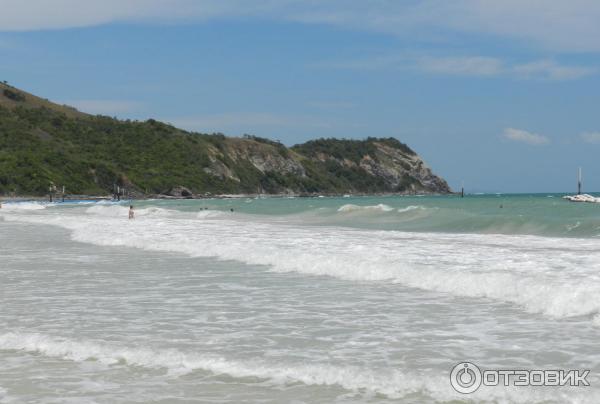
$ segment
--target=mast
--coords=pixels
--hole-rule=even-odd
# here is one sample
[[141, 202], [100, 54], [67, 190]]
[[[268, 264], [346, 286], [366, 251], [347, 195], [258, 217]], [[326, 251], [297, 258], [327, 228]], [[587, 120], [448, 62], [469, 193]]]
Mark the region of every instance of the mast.
[[582, 169], [583, 168], [579, 167], [578, 176], [578, 195], [582, 194], [581, 193], [582, 179]]

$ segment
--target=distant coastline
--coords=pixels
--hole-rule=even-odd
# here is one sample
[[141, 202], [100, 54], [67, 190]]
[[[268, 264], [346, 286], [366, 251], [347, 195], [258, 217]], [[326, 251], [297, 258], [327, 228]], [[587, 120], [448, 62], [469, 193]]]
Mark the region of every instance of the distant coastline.
[[121, 120], [102, 115], [92, 116], [63, 105], [59, 105], [4, 83], [0, 83], [0, 139], [6, 156], [0, 174], [0, 194], [44, 196], [51, 190], [57, 198], [65, 187], [67, 194], [84, 195], [110, 195], [117, 194], [140, 198], [152, 195], [187, 198], [226, 195], [292, 195], [305, 196], [359, 194], [365, 195], [431, 193], [447, 194], [452, 192], [445, 179], [436, 175], [415, 151], [394, 137], [368, 137], [361, 139], [319, 138], [289, 147], [277, 141], [251, 135], [233, 138], [220, 133], [203, 133], [189, 132], [153, 119], [143, 121]]

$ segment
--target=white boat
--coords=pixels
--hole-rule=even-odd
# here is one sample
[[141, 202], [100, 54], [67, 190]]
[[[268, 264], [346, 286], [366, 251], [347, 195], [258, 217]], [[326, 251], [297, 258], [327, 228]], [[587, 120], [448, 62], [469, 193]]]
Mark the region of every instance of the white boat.
[[600, 203], [600, 198], [598, 198], [588, 194], [579, 194], [577, 195], [569, 195], [563, 196], [563, 198], [572, 202], [585, 202], [596, 203]]
[[588, 194], [581, 194], [582, 176], [582, 171], [580, 166], [578, 174], [578, 195], [569, 195], [563, 196], [563, 198], [572, 202], [581, 202], [596, 203], [600, 203], [600, 198], [598, 198]]

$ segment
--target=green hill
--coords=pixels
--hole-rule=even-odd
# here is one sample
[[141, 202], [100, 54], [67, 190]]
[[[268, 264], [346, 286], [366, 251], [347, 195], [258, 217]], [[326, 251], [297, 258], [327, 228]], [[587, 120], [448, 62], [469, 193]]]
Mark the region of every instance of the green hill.
[[368, 193], [383, 192], [450, 192], [446, 182], [435, 175], [409, 147], [394, 139], [369, 138], [365, 140], [320, 139], [288, 148], [279, 143], [252, 136], [237, 138], [216, 134], [191, 133], [151, 119], [143, 122], [89, 115], [67, 106], [56, 104], [0, 82], [0, 194], [45, 195], [51, 183], [66, 187], [68, 194], [106, 195], [110, 193], [114, 183], [125, 187], [138, 196], [179, 192], [173, 188], [186, 187], [194, 194], [279, 193], [312, 194]]

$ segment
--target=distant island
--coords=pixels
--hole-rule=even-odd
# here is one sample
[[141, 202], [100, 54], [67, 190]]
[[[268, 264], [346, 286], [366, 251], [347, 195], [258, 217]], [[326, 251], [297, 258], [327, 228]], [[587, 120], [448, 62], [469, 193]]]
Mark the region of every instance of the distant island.
[[165, 196], [187, 198], [231, 194], [310, 195], [451, 193], [446, 181], [435, 175], [412, 149], [394, 138], [368, 138], [364, 140], [320, 139], [289, 147], [278, 142], [256, 136], [228, 137], [222, 134], [204, 134], [185, 131], [152, 119], [140, 122], [86, 114], [68, 106], [55, 104], [2, 82], [0, 86], [0, 193], [6, 195], [47, 195], [52, 184], [70, 194], [111, 195], [117, 186], [133, 197]]

